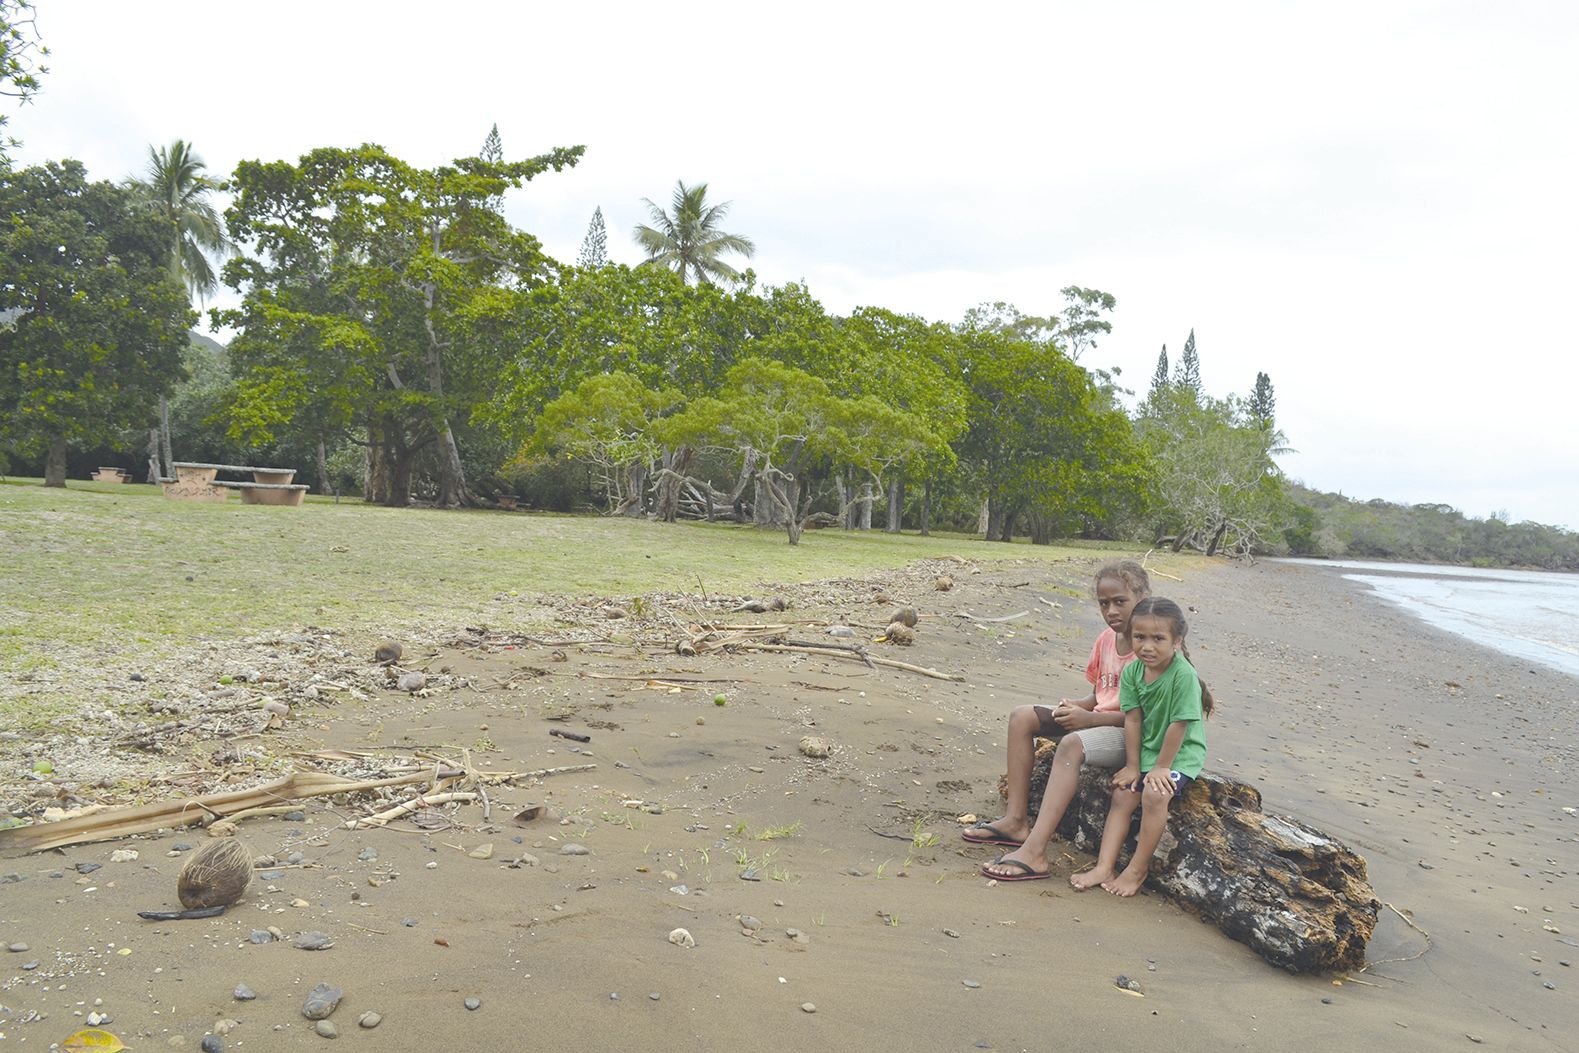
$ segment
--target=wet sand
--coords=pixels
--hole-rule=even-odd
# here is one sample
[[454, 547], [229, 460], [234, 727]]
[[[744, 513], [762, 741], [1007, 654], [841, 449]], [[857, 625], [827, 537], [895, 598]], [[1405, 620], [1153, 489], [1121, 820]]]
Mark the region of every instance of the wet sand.
[[[0, 886], [0, 943], [30, 946], [0, 957], [0, 1049], [48, 1049], [97, 1008], [130, 1049], [196, 1048], [218, 1019], [237, 1020], [224, 1049], [306, 1049], [322, 1042], [298, 1009], [319, 980], [343, 987], [339, 1041], [386, 1050], [497, 1048], [738, 1050], [756, 1045], [876, 1050], [1104, 1048], [1301, 1049], [1384, 1042], [1397, 1049], [1578, 1050], [1572, 960], [1579, 959], [1579, 819], [1568, 780], [1579, 739], [1579, 683], [1430, 630], [1321, 567], [1185, 563], [1156, 590], [1193, 608], [1191, 651], [1222, 702], [1209, 727], [1209, 768], [1257, 784], [1269, 811], [1300, 816], [1365, 855], [1378, 897], [1413, 917], [1417, 930], [1386, 909], [1358, 979], [1286, 975], [1152, 892], [1126, 901], [1066, 884], [1089, 858], [1053, 844], [1054, 880], [994, 887], [976, 873], [992, 850], [961, 843], [956, 815], [997, 816], [1005, 714], [1013, 705], [1080, 692], [1085, 656], [1099, 625], [1083, 567], [984, 562], [958, 570], [953, 592], [931, 592], [929, 576], [897, 573], [871, 579], [923, 613], [915, 647], [874, 652], [965, 675], [963, 684], [820, 657], [773, 654], [686, 657], [624, 647], [571, 648], [552, 666], [545, 649], [443, 651], [439, 659], [483, 688], [344, 704], [297, 716], [276, 748], [469, 747], [488, 768], [513, 770], [588, 763], [597, 769], [492, 792], [492, 827], [469, 805], [450, 829], [333, 830], [366, 806], [317, 798], [301, 803], [305, 819], [247, 819], [240, 834], [259, 854], [303, 853], [305, 867], [278, 870], [221, 919], [149, 924], [134, 912], [174, 904], [175, 843], [201, 844], [198, 829], [0, 861], [26, 880]], [[824, 588], [847, 599], [786, 616], [873, 624], [890, 608], [860, 603], [870, 582]], [[633, 680], [591, 680], [574, 674], [717, 678], [728, 682], [675, 693]], [[516, 828], [505, 818], [529, 802], [561, 815]], [[289, 939], [309, 929], [330, 934], [330, 950], [298, 951]], [[796, 747], [806, 734], [832, 740], [832, 757], [809, 760]], [[288, 940], [254, 946], [247, 934], [273, 924]], [[1028, 609], [1025, 619], [978, 626], [956, 612], [994, 618]], [[1143, 999], [1114, 988], [1119, 973], [1142, 979]], [[585, 747], [548, 736], [550, 727], [591, 735]], [[666, 941], [678, 926], [694, 935], [692, 949]], [[115, 848], [137, 848], [137, 862], [109, 863]], [[375, 1031], [355, 1025], [368, 1009], [384, 1016]], [[257, 1001], [232, 1000], [238, 982], [258, 992]], [[491, 860], [466, 855], [488, 841]]]

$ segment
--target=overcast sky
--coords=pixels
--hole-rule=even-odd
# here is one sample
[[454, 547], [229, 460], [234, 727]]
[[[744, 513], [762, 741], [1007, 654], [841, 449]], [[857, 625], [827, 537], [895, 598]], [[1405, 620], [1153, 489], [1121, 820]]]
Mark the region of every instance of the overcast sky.
[[146, 3], [38, 0], [38, 25], [52, 54], [41, 94], [12, 118], [18, 164], [77, 156], [95, 177], [119, 179], [143, 168], [148, 144], [186, 137], [220, 176], [242, 159], [292, 159], [315, 147], [375, 142], [421, 166], [474, 154], [495, 121], [511, 158], [584, 143], [578, 168], [542, 176], [509, 199], [507, 212], [559, 258], [573, 261], [594, 206], [604, 209], [614, 260], [638, 262], [629, 229], [645, 219], [642, 197], [666, 203], [676, 179], [709, 182], [711, 198], [734, 202], [727, 229], [753, 237], [764, 281], [802, 280], [835, 313], [870, 304], [952, 322], [976, 302], [1002, 300], [1039, 315], [1056, 308], [1063, 285], [1096, 286], [1118, 297], [1113, 333], [1082, 364], [1121, 368], [1130, 387], [1145, 388], [1163, 343], [1174, 359], [1192, 327], [1211, 394], [1248, 393], [1258, 370], [1274, 380], [1279, 422], [1296, 451], [1281, 460], [1291, 477], [1358, 498], [1447, 502], [1476, 517], [1496, 512], [1579, 529], [1578, 347], [1570, 311], [1579, 283], [1579, 5], [1571, 3], [1250, 3], [820, 4]]

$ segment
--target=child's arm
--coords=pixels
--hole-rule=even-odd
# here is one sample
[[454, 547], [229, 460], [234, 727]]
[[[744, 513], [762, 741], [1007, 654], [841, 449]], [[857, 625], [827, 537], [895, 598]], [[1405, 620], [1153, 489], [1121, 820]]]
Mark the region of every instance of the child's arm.
[[1173, 761], [1184, 739], [1186, 732], [1186, 721], [1179, 720], [1171, 723], [1165, 733], [1162, 745], [1155, 764], [1146, 776], [1146, 787], [1161, 792], [1165, 791], [1171, 795], [1173, 791], [1173, 784], [1170, 776]]
[[1128, 788], [1136, 782], [1140, 774], [1140, 749], [1142, 733], [1142, 711], [1138, 706], [1123, 714], [1124, 720], [1126, 759], [1124, 767], [1115, 774], [1112, 780], [1112, 786]]

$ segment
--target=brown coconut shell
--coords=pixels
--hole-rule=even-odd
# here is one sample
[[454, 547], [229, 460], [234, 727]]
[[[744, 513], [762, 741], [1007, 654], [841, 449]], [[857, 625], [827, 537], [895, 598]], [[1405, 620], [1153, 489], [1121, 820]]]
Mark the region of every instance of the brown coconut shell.
[[178, 898], [184, 907], [194, 909], [231, 905], [239, 901], [249, 887], [253, 866], [252, 852], [237, 838], [228, 837], [210, 841], [191, 855], [183, 866], [178, 877]]
[[948, 591], [953, 588], [954, 582], [952, 576], [946, 574], [937, 577], [934, 587], [938, 591]]
[[914, 607], [906, 606], [894, 611], [890, 618], [890, 622], [897, 622], [909, 627], [914, 627], [918, 621], [918, 612]]
[[899, 621], [894, 621], [886, 628], [885, 635], [888, 642], [904, 646], [912, 644], [915, 638], [915, 633], [912, 628]]

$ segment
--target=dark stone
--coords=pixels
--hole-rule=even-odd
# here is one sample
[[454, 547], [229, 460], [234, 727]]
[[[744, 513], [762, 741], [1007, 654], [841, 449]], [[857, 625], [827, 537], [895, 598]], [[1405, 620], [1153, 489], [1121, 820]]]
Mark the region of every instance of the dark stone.
[[[1204, 772], [1174, 806], [1148, 875], [1146, 885], [1218, 927], [1227, 935], [1248, 945], [1270, 963], [1296, 973], [1354, 969], [1362, 966], [1381, 905], [1369, 883], [1366, 861], [1338, 840], [1296, 819], [1261, 811], [1261, 794], [1252, 785]], [[1096, 852], [1111, 801], [1110, 771], [1085, 766], [1080, 773], [1079, 788], [1057, 831], [1076, 848]], [[1046, 743], [1038, 749], [1030, 791], [1033, 818], [1043, 795], [1054, 746]], [[1119, 862], [1123, 866], [1134, 843], [1130, 840]]]
[[85, 875], [90, 874], [102, 868], [102, 864], [94, 862], [80, 862], [74, 865], [74, 869], [80, 874]]

